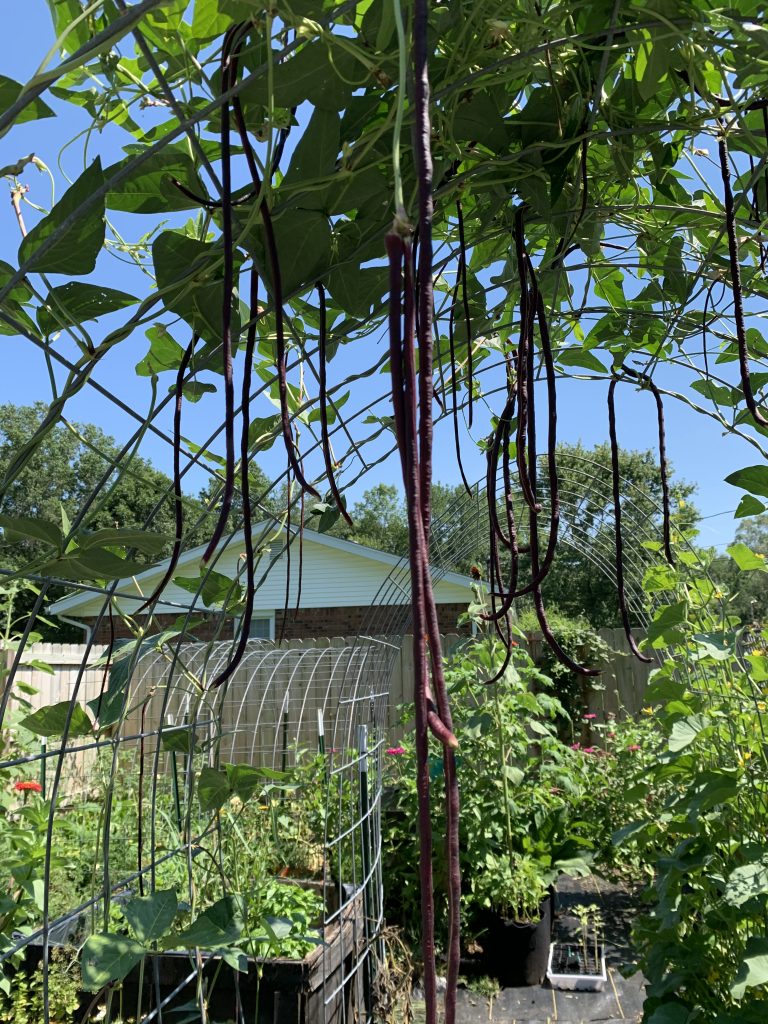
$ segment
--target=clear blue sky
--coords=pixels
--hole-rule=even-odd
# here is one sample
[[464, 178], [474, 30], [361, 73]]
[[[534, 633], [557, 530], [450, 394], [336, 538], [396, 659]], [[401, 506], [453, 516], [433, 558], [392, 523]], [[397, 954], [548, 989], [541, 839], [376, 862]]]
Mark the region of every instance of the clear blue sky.
[[[741, 494], [722, 481], [734, 469], [760, 461], [758, 453], [742, 440], [723, 435], [716, 423], [671, 400], [667, 404], [668, 452], [677, 474], [698, 485], [697, 503], [706, 518], [702, 525], [702, 542], [722, 546], [732, 538], [735, 525], [731, 516]], [[0, 167], [34, 151], [52, 170], [59, 196], [67, 183], [56, 161], [72, 180], [84, 169], [82, 139], [61, 153], [62, 148], [90, 122], [78, 109], [45, 96], [58, 117], [17, 127], [0, 140]], [[54, 40], [45, 0], [26, 0], [0, 36], [0, 71], [22, 82], [33, 74]], [[606, 384], [564, 380], [559, 386], [561, 439], [592, 446], [607, 438]], [[42, 356], [25, 340], [1, 337], [6, 356], [0, 376], [0, 401], [22, 404], [51, 398]], [[115, 350], [97, 371], [95, 376], [137, 411], [145, 411], [151, 402], [149, 380], [135, 376], [134, 367], [149, 346], [142, 335], [134, 335]], [[637, 395], [626, 387], [619, 416], [620, 443], [625, 447], [642, 448], [655, 446], [655, 411], [650, 395]], [[70, 419], [93, 422], [120, 439], [125, 439], [136, 424], [88, 388], [67, 406]], [[149, 282], [140, 272], [103, 254], [91, 280], [145, 296]], [[184, 435], [200, 443], [221, 420], [221, 397], [217, 395], [185, 408]], [[445, 428], [437, 434], [435, 449], [435, 478], [444, 482], [458, 482], [450, 432]], [[0, 257], [16, 266], [19, 237], [12, 209], [7, 199], [0, 216]], [[89, 159], [99, 152], [105, 164], [120, 158], [124, 135], [108, 130], [89, 141]], [[398, 461], [393, 459], [375, 468], [351, 492], [352, 501], [365, 487], [381, 480], [400, 484]], [[47, 178], [30, 167], [22, 179], [32, 187], [29, 198], [47, 208], [50, 201], [50, 184]], [[149, 436], [140, 451], [160, 468], [170, 471], [170, 450], [160, 441]], [[139, 234], [142, 218], [113, 214], [114, 223], [132, 239]], [[466, 459], [472, 479], [483, 475], [481, 456], [473, 455], [467, 442]], [[657, 382], [683, 390], [684, 379], [669, 370]], [[372, 396], [382, 391], [387, 381], [380, 375], [374, 385], [363, 385], [363, 394]], [[283, 465], [273, 451], [262, 460], [268, 473]], [[157, 111], [134, 112], [148, 128], [158, 119]], [[274, 410], [264, 398], [252, 414], [266, 416]], [[196, 490], [205, 480], [201, 471], [189, 479], [188, 490]], [[166, 392], [173, 376], [161, 376], [160, 393]], [[36, 222], [36, 213], [27, 212], [28, 226]], [[343, 375], [345, 367], [332, 367], [331, 374]], [[487, 422], [481, 421], [475, 437], [480, 437]], [[384, 353], [383, 338], [375, 342]], [[725, 368], [735, 378], [737, 371]]]

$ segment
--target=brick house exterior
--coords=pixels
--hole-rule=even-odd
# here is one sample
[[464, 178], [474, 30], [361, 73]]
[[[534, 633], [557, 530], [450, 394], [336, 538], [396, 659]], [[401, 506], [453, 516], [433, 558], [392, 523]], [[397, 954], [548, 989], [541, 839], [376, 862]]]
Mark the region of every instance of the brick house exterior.
[[[283, 540], [264, 546], [256, 577], [262, 581], [256, 592], [250, 636], [265, 639], [295, 639], [407, 632], [409, 621], [407, 566], [396, 556], [305, 529], [303, 540], [302, 577], [300, 591], [295, 558], [285, 559]], [[133, 635], [121, 613], [132, 616], [143, 600], [130, 594], [150, 595], [166, 573], [167, 560], [132, 579], [118, 581], [111, 627], [102, 596], [87, 592], [70, 594], [50, 605], [47, 612], [78, 624], [99, 644]], [[199, 640], [228, 639], [240, 628], [238, 619], [222, 616], [220, 607], [208, 607], [177, 581], [180, 577], [193, 582], [199, 579], [201, 547], [181, 555], [173, 580], [165, 586], [156, 603], [152, 632], [173, 627], [188, 612], [196, 622], [192, 633]], [[471, 579], [440, 569], [434, 587], [441, 632], [457, 632], [457, 621], [472, 599]], [[222, 549], [213, 567], [216, 572], [243, 581], [243, 538], [241, 533]], [[287, 614], [282, 628], [288, 586]]]
[[[348, 607], [299, 609], [289, 608], [282, 637], [287, 640], [320, 637], [354, 637], [365, 633], [365, 624], [369, 617], [382, 610], [381, 606], [362, 609]], [[93, 627], [94, 643], [107, 644], [113, 639], [127, 639], [133, 636], [126, 622], [119, 618], [114, 618], [112, 629], [107, 617], [102, 617], [99, 626], [95, 626], [96, 619], [83, 619], [83, 626]], [[438, 604], [438, 617], [441, 633], [466, 632], [468, 627], [457, 625], [459, 616], [467, 610], [467, 604]], [[197, 640], [211, 640], [217, 635], [218, 623], [216, 616], [206, 616], [204, 621], [195, 626], [193, 634]], [[173, 628], [178, 616], [162, 614], [154, 617], [154, 633]], [[276, 615], [275, 638], [279, 638], [282, 622], [282, 609]], [[218, 638], [231, 637], [231, 632], [219, 630]], [[408, 609], [402, 608], [403, 618], [407, 617]]]

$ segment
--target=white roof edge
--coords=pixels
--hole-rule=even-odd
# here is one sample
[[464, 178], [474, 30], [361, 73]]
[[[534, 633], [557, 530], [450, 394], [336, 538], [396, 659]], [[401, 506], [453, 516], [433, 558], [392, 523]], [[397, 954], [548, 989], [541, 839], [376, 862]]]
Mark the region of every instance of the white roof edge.
[[[306, 528], [303, 535], [312, 542], [395, 567], [403, 562], [403, 557]], [[66, 595], [46, 607], [46, 611], [51, 614], [67, 613], [94, 598], [94, 592], [89, 590]], [[117, 593], [121, 592], [122, 586], [135, 582], [140, 584], [162, 576], [170, 559], [165, 559], [135, 576], [118, 581]], [[468, 577], [452, 571], [446, 571], [437, 578], [436, 583], [446, 582], [463, 587], [470, 587], [473, 581]], [[180, 569], [200, 559], [207, 545], [203, 544], [184, 552], [180, 557], [176, 569]], [[236, 545], [244, 540], [244, 530], [240, 529], [217, 551], [217, 559], [232, 545]], [[141, 594], [131, 595], [122, 593], [118, 599], [130, 601], [140, 600]], [[262, 522], [252, 527], [252, 533], [258, 533], [266, 524]]]

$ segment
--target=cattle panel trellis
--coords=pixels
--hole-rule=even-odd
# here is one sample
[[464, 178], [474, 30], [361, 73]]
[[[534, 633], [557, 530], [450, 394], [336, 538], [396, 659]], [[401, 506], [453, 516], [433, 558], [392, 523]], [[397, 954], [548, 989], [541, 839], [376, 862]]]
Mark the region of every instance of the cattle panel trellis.
[[[395, 723], [396, 707], [392, 707], [387, 672], [395, 665], [398, 684], [394, 692], [398, 703], [411, 698], [412, 674], [408, 676], [410, 638], [370, 638], [363, 644], [353, 637], [320, 638], [285, 641], [280, 645], [258, 640], [249, 641], [242, 662], [225, 687], [216, 690], [216, 700], [208, 709], [220, 735], [221, 759], [277, 768], [295, 764], [297, 754], [319, 750], [321, 733], [330, 749], [353, 745], [352, 720], [348, 715], [337, 716], [336, 709], [360, 700], [360, 686], [369, 685], [365, 699], [385, 700], [387, 708], [383, 721], [385, 729]], [[183, 644], [177, 651], [150, 649], [138, 659], [131, 676], [129, 710], [121, 727], [125, 737], [142, 728], [144, 732], [177, 729], [194, 719], [195, 697], [228, 652], [231, 644], [221, 642], [211, 647], [205, 644]], [[16, 681], [26, 687], [10, 705], [30, 711], [71, 699], [76, 690], [79, 705], [97, 701], [107, 691], [109, 671], [120, 663], [106, 664], [107, 647], [40, 643], [28, 647], [27, 665], [16, 672]], [[67, 785], [81, 781], [87, 765], [96, 755], [95, 751], [81, 751], [66, 762]], [[370, 691], [370, 677], [385, 689]], [[85, 658], [87, 662], [78, 687], [77, 682]]]
[[[381, 758], [387, 731], [388, 682], [400, 641], [370, 637], [298, 641], [282, 645], [250, 640], [241, 663], [223, 686], [209, 686], [231, 654], [231, 642], [129, 645], [111, 650], [46, 645], [27, 653], [27, 667], [12, 676], [3, 767], [18, 774], [18, 786], [40, 785], [49, 829], [49, 899], [2, 951], [4, 961], [27, 957], [40, 941], [46, 954], [57, 940], [83, 945], [85, 964], [93, 941], [109, 941], [110, 922], [148, 893], [170, 893], [187, 874], [191, 902], [206, 887], [216, 907], [231, 889], [274, 885], [275, 876], [284, 877], [271, 899], [284, 906], [287, 890], [305, 892], [304, 920], [293, 948], [323, 934], [319, 950], [307, 952], [304, 981], [311, 989], [292, 994], [264, 985], [258, 1017], [295, 996], [297, 1013], [311, 1004], [314, 1019], [338, 1022], [371, 1017], [382, 900], [379, 814]], [[128, 974], [123, 987], [149, 1021], [174, 1007], [175, 992], [154, 1001], [151, 984]], [[175, 977], [188, 998], [188, 982], [161, 958], [152, 962], [157, 978]], [[48, 720], [57, 708], [46, 743], [22, 738]], [[255, 876], [236, 880], [244, 856]], [[71, 873], [86, 876], [80, 886], [65, 885]], [[269, 934], [251, 948], [271, 949]], [[66, 848], [72, 852], [71, 863], [58, 863]], [[210, 1004], [223, 1007], [221, 987]], [[210, 860], [214, 873], [198, 870]], [[211, 947], [196, 935], [194, 946]]]
[[[284, 759], [293, 765], [297, 752], [319, 750], [319, 735], [338, 697], [341, 674], [351, 672], [362, 665], [362, 652], [355, 647], [356, 637], [320, 637], [286, 641], [276, 647], [261, 641], [250, 641], [246, 656], [219, 705], [221, 733], [231, 736], [228, 758], [277, 767]], [[605, 628], [598, 631], [610, 650], [597, 685], [589, 688], [589, 710], [593, 712], [636, 715], [640, 712], [651, 667], [632, 658], [623, 629]], [[18, 679], [37, 692], [23, 694], [32, 709], [69, 699], [87, 650], [84, 644], [39, 643], [29, 646], [27, 661], [49, 666], [51, 672], [39, 667], [25, 667], [18, 672]], [[391, 743], [401, 736], [400, 707], [413, 698], [413, 656], [411, 636], [380, 639], [399, 648], [393, 653], [386, 702], [385, 733]], [[92, 646], [79, 691], [81, 704], [98, 698], [105, 684], [103, 660], [108, 647]], [[161, 686], [169, 668], [168, 656], [155, 651], [144, 655], [137, 668], [144, 692]], [[166, 725], [181, 725], [193, 691], [179, 689], [166, 714]], [[81, 785], [90, 753], [85, 751], [72, 758], [67, 767], [67, 786]], [[464, 634], [442, 634], [443, 649], [448, 653], [467, 639]], [[257, 740], [268, 718], [272, 727], [279, 725], [268, 745]], [[145, 720], [146, 728], [157, 728], [160, 723], [153, 717], [158, 707], [154, 701]], [[534, 640], [531, 653], [536, 656], [541, 644]], [[340, 746], [334, 737], [329, 737], [328, 746]], [[138, 712], [132, 713], [132, 725], [137, 725]]]

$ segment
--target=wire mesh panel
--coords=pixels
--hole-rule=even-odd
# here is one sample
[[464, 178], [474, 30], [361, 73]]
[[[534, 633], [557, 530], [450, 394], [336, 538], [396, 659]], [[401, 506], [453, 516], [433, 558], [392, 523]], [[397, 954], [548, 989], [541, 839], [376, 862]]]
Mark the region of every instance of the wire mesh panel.
[[[273, 981], [260, 989], [260, 1019], [268, 1019], [276, 1002], [314, 1006], [315, 1019], [350, 1020], [372, 1013], [373, 960], [369, 951], [382, 922], [378, 813], [381, 751], [386, 723], [386, 675], [397, 646], [385, 641], [337, 642], [322, 647], [251, 642], [237, 673], [215, 692], [205, 690], [206, 672], [215, 673], [228, 645], [181, 644], [172, 655], [150, 652], [137, 659], [123, 692], [124, 705], [103, 739], [84, 741], [77, 691], [60, 705], [76, 724], [63, 744], [3, 761], [3, 768], [36, 769], [50, 758], [56, 763], [38, 809], [49, 827], [49, 842], [38, 853], [48, 863], [48, 903], [30, 912], [5, 959], [33, 958], [40, 942], [48, 960], [59, 942], [83, 944], [85, 963], [99, 952], [98, 940], [121, 947], [110, 930], [161, 894], [183, 919], [197, 907], [222, 909], [232, 895], [264, 904], [257, 919], [247, 920], [255, 911], [244, 904], [243, 946], [267, 955], [276, 935], [304, 967], [306, 977], [285, 980], [262, 956], [258, 970]], [[151, 958], [156, 984], [147, 965], [141, 978], [128, 971], [111, 1012], [117, 1016], [132, 999], [145, 1020], [161, 1018], [198, 993], [209, 1009], [225, 1010], [227, 984], [214, 985], [202, 962], [180, 952]], [[103, 721], [119, 660], [106, 687], [89, 702], [96, 721]], [[254, 981], [244, 979], [226, 1012], [254, 1003]], [[19, 788], [25, 797], [19, 820], [30, 817], [37, 792]], [[5, 755], [13, 753], [16, 719], [9, 717]], [[210, 952], [205, 934], [191, 937]], [[271, 889], [271, 904], [258, 890]]]

